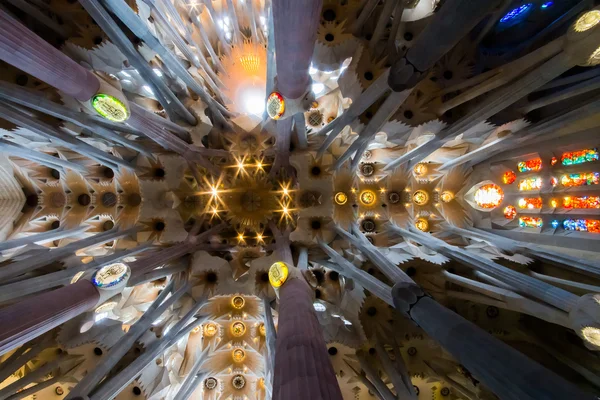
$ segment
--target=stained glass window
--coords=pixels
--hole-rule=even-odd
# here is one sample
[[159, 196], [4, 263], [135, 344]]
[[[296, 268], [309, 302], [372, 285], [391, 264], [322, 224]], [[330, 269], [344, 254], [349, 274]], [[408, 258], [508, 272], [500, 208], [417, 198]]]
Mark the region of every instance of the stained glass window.
[[517, 166], [519, 171], [519, 172], [523, 172], [538, 171], [541, 169], [542, 165], [542, 161], [540, 158], [536, 158], [531, 160], [519, 162]]
[[537, 228], [542, 227], [543, 223], [542, 218], [536, 217], [531, 217], [525, 216], [519, 218], [519, 225], [520, 227], [529, 228]]
[[556, 157], [552, 157], [550, 162], [551, 166], [554, 166], [558, 161]]
[[523, 209], [538, 209], [542, 208], [542, 199], [540, 198], [520, 198], [518, 202], [518, 206]]
[[503, 174], [503, 183], [506, 184], [512, 184], [516, 179], [516, 175], [514, 171], [508, 171]]
[[563, 202], [563, 207], [566, 208], [585, 209], [596, 208], [600, 208], [600, 196], [573, 196], [575, 197], [568, 196], [569, 197], [564, 197]]
[[500, 20], [501, 23], [504, 23], [513, 20], [518, 17], [522, 16], [532, 8], [532, 3], [527, 3], [519, 6], [511, 10], [504, 15]]
[[568, 174], [561, 176], [560, 181], [561, 184], [566, 187], [570, 187], [590, 185], [595, 185], [600, 183], [600, 173], [596, 172], [591, 172], [589, 173], [580, 173]]
[[563, 226], [565, 230], [574, 231], [590, 232], [595, 233], [600, 233], [600, 220], [578, 219], [568, 219], [563, 222]]
[[478, 206], [488, 209], [492, 209], [498, 206], [502, 202], [504, 195], [502, 189], [498, 186], [494, 184], [487, 184], [482, 186], [475, 192], [474, 199]]
[[514, 206], [510, 205], [506, 207], [505, 207], [503, 212], [506, 219], [510, 219], [510, 220], [514, 219], [517, 214], [516, 208]]
[[554, 187], [558, 185], [558, 179], [554, 177], [551, 177], [550, 181], [552, 186]]
[[558, 220], [553, 220], [551, 223], [551, 224], [554, 229], [558, 228], [558, 227], [560, 224]]
[[550, 206], [554, 208], [558, 207], [558, 201], [555, 199], [551, 199], [550, 202]]
[[587, 162], [597, 161], [599, 158], [599, 154], [596, 148], [591, 149], [586, 149], [577, 151], [569, 152], [564, 153], [561, 158], [562, 165], [572, 165], [579, 164]]
[[542, 179], [539, 177], [535, 177], [533, 178], [529, 178], [521, 180], [520, 180], [518, 185], [519, 187], [519, 191], [529, 191], [533, 190], [540, 189], [542, 185]]

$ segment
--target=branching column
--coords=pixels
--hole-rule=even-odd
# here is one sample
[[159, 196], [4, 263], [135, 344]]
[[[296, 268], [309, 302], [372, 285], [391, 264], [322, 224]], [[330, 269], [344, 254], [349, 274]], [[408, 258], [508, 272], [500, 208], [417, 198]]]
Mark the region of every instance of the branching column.
[[308, 285], [300, 278], [295, 278], [287, 281], [280, 289], [279, 317], [275, 363], [275, 372], [273, 390], [273, 400], [295, 400], [318, 399], [327, 400], [331, 399], [342, 400], [342, 396], [328, 355], [321, 328], [315, 313]]
[[96, 76], [53, 47], [1, 9], [0, 10], [0, 58], [9, 64], [32, 75], [67, 94], [81, 101], [89, 100], [99, 90], [100, 82]]
[[100, 297], [98, 290], [90, 281], [83, 280], [78, 282], [25, 300], [14, 304], [0, 310], [0, 355], [46, 332], [86, 311], [95, 305]]

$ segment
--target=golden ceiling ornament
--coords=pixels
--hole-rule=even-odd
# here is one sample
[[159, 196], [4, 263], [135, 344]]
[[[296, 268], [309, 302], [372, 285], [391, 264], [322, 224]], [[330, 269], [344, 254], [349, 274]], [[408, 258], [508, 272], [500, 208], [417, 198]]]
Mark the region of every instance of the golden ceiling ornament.
[[239, 363], [243, 362], [245, 358], [246, 355], [244, 350], [240, 349], [234, 349], [232, 352], [232, 358], [234, 362]]
[[231, 304], [234, 308], [239, 310], [243, 308], [245, 304], [245, 299], [241, 296], [234, 296], [231, 301]]
[[377, 197], [376, 196], [375, 192], [374, 192], [370, 190], [365, 190], [360, 193], [359, 199], [360, 201], [363, 205], [373, 205], [375, 202]]
[[276, 262], [272, 264], [269, 270], [269, 280], [271, 284], [274, 288], [278, 288], [282, 286], [286, 281], [288, 277], [289, 271], [288, 266], [283, 262]]
[[418, 218], [415, 222], [415, 227], [420, 230], [424, 232], [427, 232], [429, 228], [429, 222], [424, 218]]
[[212, 323], [208, 323], [204, 325], [203, 332], [205, 337], [212, 337], [216, 335], [218, 330], [216, 324]]
[[235, 375], [232, 379], [232, 385], [235, 389], [239, 390], [243, 389], [246, 383], [246, 381], [243, 375]]
[[443, 191], [440, 196], [442, 202], [447, 203], [453, 200], [454, 198], [454, 194], [450, 191]]
[[426, 205], [429, 201], [429, 194], [425, 191], [420, 189], [414, 192], [412, 197], [413, 201], [416, 205], [422, 206]]
[[259, 326], [258, 330], [261, 336], [266, 336], [266, 327], [264, 323], [261, 323]]
[[582, 32], [590, 29], [597, 25], [600, 21], [600, 10], [592, 10], [585, 13], [575, 22], [574, 27], [575, 32]]
[[348, 197], [344, 192], [337, 192], [334, 197], [334, 201], [339, 205], [343, 205], [347, 203]]
[[243, 336], [246, 332], [246, 326], [244, 323], [240, 321], [235, 321], [231, 326], [231, 334], [235, 337], [239, 337]]
[[417, 176], [423, 176], [428, 173], [428, 168], [426, 164], [422, 163], [418, 163], [413, 169], [413, 173]]
[[207, 390], [214, 390], [217, 386], [218, 382], [215, 378], [211, 377], [210, 377], [205, 380], [204, 385]]

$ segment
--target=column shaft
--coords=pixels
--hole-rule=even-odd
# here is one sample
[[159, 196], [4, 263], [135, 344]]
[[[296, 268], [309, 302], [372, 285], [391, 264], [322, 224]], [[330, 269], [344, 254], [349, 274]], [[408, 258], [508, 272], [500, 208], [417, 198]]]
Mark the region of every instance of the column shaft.
[[4, 11], [0, 9], [0, 58], [10, 64], [45, 82], [63, 92], [81, 101], [89, 100], [99, 90], [100, 82], [94, 74], [82, 67], [31, 31]]
[[275, 361], [275, 372], [273, 388], [273, 400], [304, 400], [309, 399], [330, 400], [343, 400], [329, 357], [320, 326], [315, 313], [308, 288], [305, 282], [299, 279], [290, 279], [280, 288], [280, 297], [279, 320]]
[[0, 355], [48, 331], [88, 310], [96, 304], [100, 296], [98, 290], [86, 279], [73, 284], [35, 296], [9, 306], [0, 310]]

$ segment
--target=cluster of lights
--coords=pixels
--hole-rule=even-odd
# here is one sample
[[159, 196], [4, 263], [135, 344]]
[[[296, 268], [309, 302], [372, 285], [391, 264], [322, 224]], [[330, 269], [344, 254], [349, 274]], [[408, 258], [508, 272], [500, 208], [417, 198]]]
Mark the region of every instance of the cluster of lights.
[[578, 32], [582, 32], [590, 29], [597, 25], [600, 21], [600, 10], [592, 10], [582, 15], [576, 22], [575, 21], [574, 30]]
[[107, 94], [95, 94], [91, 100], [91, 104], [95, 111], [103, 117], [114, 122], [123, 122], [129, 118], [129, 111], [124, 103], [115, 97]]

